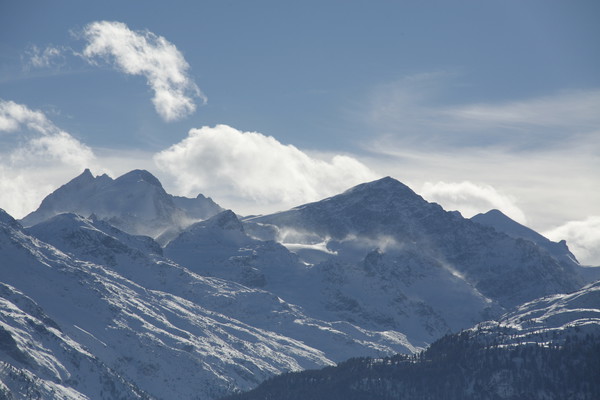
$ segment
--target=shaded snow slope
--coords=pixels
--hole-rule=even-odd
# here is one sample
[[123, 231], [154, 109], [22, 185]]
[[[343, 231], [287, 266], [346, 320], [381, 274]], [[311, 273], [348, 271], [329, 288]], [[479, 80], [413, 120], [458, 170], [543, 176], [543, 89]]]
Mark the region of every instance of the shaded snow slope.
[[[286, 336], [252, 326], [208, 308], [204, 305], [167, 292], [147, 288], [124, 277], [113, 269], [88, 262], [80, 261], [26, 234], [21, 230], [3, 222], [0, 226], [0, 254], [3, 282], [26, 294], [38, 304], [43, 305], [45, 314], [59, 325], [63, 332], [126, 380], [132, 382], [146, 392], [159, 398], [209, 398], [239, 389], [249, 388], [275, 373], [327, 365], [333, 363], [321, 351]], [[257, 313], [262, 311], [266, 318], [286, 311], [286, 304], [280, 304], [280, 309], [272, 309], [272, 304], [263, 299], [280, 303], [277, 298], [262, 291], [254, 297], [247, 289], [221, 281], [204, 281], [199, 278], [184, 285], [182, 281], [175, 284], [183, 292], [188, 290], [190, 299], [196, 296], [194, 284], [199, 285], [197, 296], [207, 298], [206, 304], [221, 304], [221, 308], [238, 308], [240, 314], [244, 313], [244, 307]], [[185, 271], [168, 268], [162, 276], [158, 270], [163, 266], [156, 262], [153, 270], [144, 272], [160, 286], [163, 278], [167, 283]], [[333, 327], [321, 326], [314, 331], [325, 330], [325, 334], [344, 343], [347, 338], [341, 333], [336, 335], [326, 331]], [[128, 275], [142, 275], [143, 271], [129, 270]], [[140, 268], [143, 264], [135, 264], [130, 268]]]
[[[414, 351], [414, 347], [398, 332], [375, 332], [347, 323], [333, 321], [326, 322], [305, 314], [300, 307], [287, 303], [271, 293], [246, 287], [239, 284], [199, 275], [161, 256], [150, 238], [129, 235], [100, 221], [96, 221], [69, 214], [62, 214], [28, 229], [29, 232], [79, 259], [89, 261], [108, 266], [122, 276], [146, 288], [173, 294], [256, 327], [269, 330], [303, 342], [323, 352], [328, 359], [339, 361], [355, 355], [380, 354]], [[232, 220], [239, 222], [231, 212], [225, 212], [208, 221], [199, 223], [227, 227]], [[283, 246], [277, 246], [287, 252]], [[143, 251], [144, 247], [150, 250]]]
[[600, 279], [600, 267], [586, 266], [580, 265], [576, 258], [570, 251], [565, 241], [554, 242], [529, 228], [514, 221], [498, 210], [491, 210], [486, 213], [473, 216], [471, 220], [480, 224], [494, 228], [496, 231], [504, 233], [514, 238], [519, 238], [531, 241], [557, 259], [560, 263], [568, 266], [572, 266], [585, 281], [589, 283]]

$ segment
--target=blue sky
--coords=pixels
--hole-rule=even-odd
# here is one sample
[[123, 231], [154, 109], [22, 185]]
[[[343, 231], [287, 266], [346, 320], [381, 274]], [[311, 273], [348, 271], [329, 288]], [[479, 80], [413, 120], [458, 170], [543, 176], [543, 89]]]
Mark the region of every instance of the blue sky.
[[600, 4], [596, 1], [305, 1], [199, 1], [195, 2], [113, 1], [91, 3], [76, 1], [3, 1], [0, 10], [0, 206], [19, 218], [36, 207], [44, 196], [89, 165], [96, 174], [106, 172], [114, 176], [133, 168], [146, 168], [159, 177], [169, 192], [191, 195], [201, 192], [243, 214], [272, 211], [331, 195], [357, 183], [391, 174], [427, 198], [468, 215], [498, 207], [514, 218], [556, 238], [563, 237], [580, 246], [579, 254], [600, 260], [600, 255], [591, 250], [600, 239], [600, 45]]

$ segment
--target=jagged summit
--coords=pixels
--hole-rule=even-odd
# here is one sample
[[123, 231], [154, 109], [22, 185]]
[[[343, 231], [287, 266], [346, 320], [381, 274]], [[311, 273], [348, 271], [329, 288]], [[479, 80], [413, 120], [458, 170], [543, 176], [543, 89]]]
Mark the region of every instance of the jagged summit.
[[148, 171], [139, 169], [131, 171], [114, 180], [106, 174], [94, 177], [88, 168], [81, 174], [46, 197], [38, 209], [22, 219], [23, 226], [32, 226], [59, 214], [72, 212], [86, 217], [94, 214], [96, 218], [108, 221], [113, 225], [124, 231], [134, 234], [140, 234], [156, 237], [171, 229], [179, 229], [196, 221], [205, 219], [223, 210], [210, 199], [200, 195], [194, 199], [173, 196], [167, 193], [158, 179]]
[[375, 206], [385, 202], [393, 201], [420, 201], [425, 202], [425, 200], [406, 185], [395, 179], [388, 176], [377, 180], [360, 184], [349, 189], [340, 194], [315, 202], [296, 207], [293, 209], [301, 209], [310, 208], [327, 202], [335, 203], [342, 207], [346, 205], [363, 202], [375, 203]]
[[94, 177], [89, 168], [86, 168], [79, 176], [74, 179], [78, 180], [82, 180], [85, 179], [89, 180], [94, 178]]

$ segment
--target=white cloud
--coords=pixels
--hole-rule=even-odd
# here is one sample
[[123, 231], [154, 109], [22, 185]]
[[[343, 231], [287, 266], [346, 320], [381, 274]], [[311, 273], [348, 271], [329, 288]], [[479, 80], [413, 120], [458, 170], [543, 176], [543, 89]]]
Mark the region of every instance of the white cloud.
[[[293, 146], [282, 144], [272, 137], [255, 132], [242, 132], [225, 125], [190, 130], [186, 139], [155, 155], [154, 159], [159, 168], [170, 175], [175, 181], [178, 191], [186, 195], [195, 195], [199, 192], [207, 194], [240, 212], [252, 212], [285, 208], [338, 193], [356, 184], [375, 179], [379, 176], [354, 158], [342, 155], [334, 155], [329, 161], [313, 157]], [[254, 203], [254, 210], [249, 202]]]
[[581, 264], [585, 265], [600, 266], [600, 216], [591, 216], [584, 220], [567, 222], [563, 225], [543, 233], [543, 235], [555, 241], [566, 240], [570, 249], [579, 260]]
[[32, 110], [24, 105], [0, 99], [0, 170], [0, 206], [15, 217], [19, 218], [36, 208], [44, 197], [57, 187], [81, 172], [84, 168], [96, 166], [95, 157], [91, 149], [66, 132], [54, 125], [42, 112]]
[[154, 92], [153, 103], [157, 112], [164, 120], [169, 121], [177, 120], [193, 113], [196, 109], [195, 98], [205, 99], [197, 86], [187, 73], [189, 66], [180, 51], [163, 37], [147, 31], [132, 31], [124, 23], [107, 21], [100, 21], [89, 24], [84, 29], [83, 34], [88, 43], [83, 52], [83, 56], [89, 63], [94, 63], [98, 57], [108, 60], [112, 60], [116, 68], [127, 74], [144, 76]]
[[516, 204], [516, 199], [510, 196], [499, 193], [495, 188], [489, 185], [479, 185], [468, 181], [458, 182], [445, 182], [441, 181], [435, 183], [425, 182], [422, 187], [420, 194], [426, 199], [440, 204], [447, 210], [456, 210], [460, 211], [462, 215], [468, 218], [476, 214], [486, 212], [492, 209], [498, 209], [511, 218], [520, 223], [525, 224], [526, 220], [525, 214]]

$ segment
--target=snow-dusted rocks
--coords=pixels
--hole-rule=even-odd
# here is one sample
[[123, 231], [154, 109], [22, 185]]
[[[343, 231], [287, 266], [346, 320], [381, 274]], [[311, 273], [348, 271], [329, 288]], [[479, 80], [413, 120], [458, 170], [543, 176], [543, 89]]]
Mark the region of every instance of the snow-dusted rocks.
[[[2, 224], [0, 228], [0, 258], [2, 262], [2, 281], [28, 295], [79, 346], [107, 365], [126, 381], [135, 382], [143, 390], [158, 398], [207, 398], [227, 393], [237, 388], [250, 387], [274, 373], [290, 370], [314, 367], [331, 363], [321, 352], [292, 339], [253, 327], [172, 294], [146, 288], [123, 277], [116, 271], [107, 267], [77, 260], [15, 228]], [[219, 293], [225, 298], [231, 294], [224, 290]], [[62, 355], [52, 354], [55, 358]]]
[[5, 284], [0, 284], [0, 398], [27, 398], [80, 400], [85, 399], [150, 399], [148, 395], [113, 371], [82, 346], [65, 334], [57, 323], [46, 315], [40, 306], [15, 288]]

